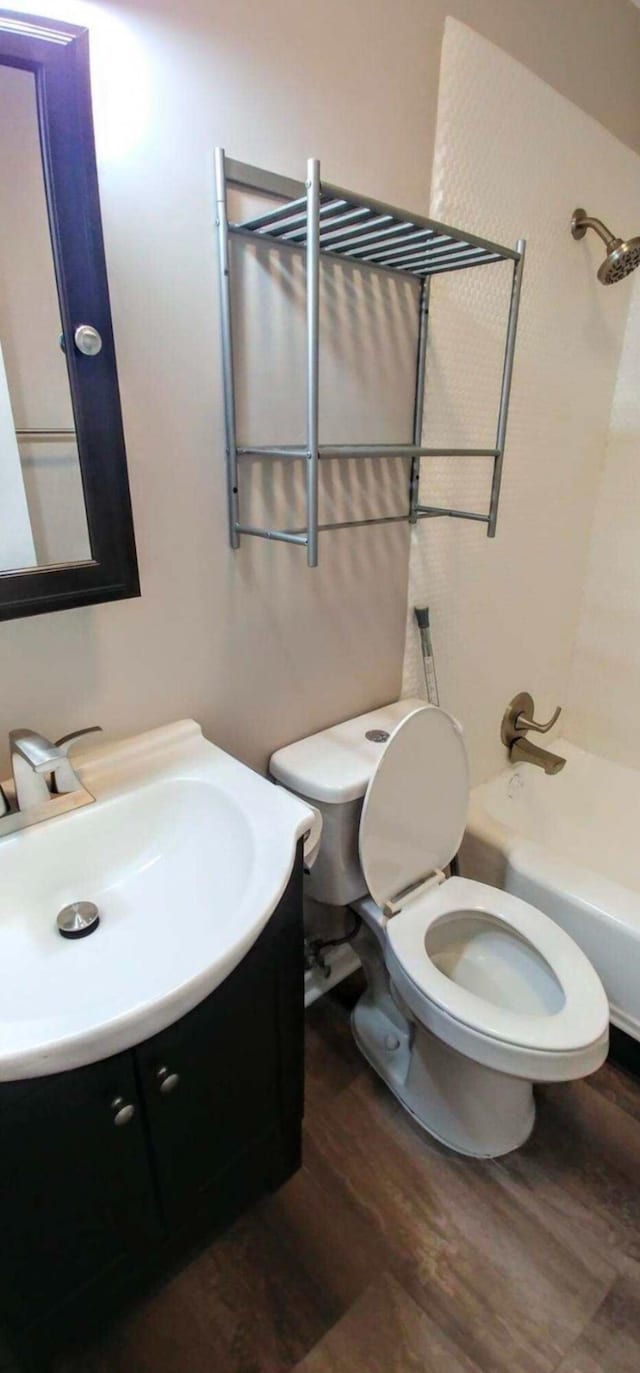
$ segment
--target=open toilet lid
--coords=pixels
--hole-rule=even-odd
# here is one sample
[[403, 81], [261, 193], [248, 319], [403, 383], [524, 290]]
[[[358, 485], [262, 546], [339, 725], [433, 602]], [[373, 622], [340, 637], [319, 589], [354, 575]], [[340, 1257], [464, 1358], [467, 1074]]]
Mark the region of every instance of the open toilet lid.
[[466, 820], [469, 786], [467, 757], [461, 730], [456, 721], [439, 707], [427, 706], [416, 710], [397, 725], [376, 766], [366, 791], [359, 831], [359, 857], [369, 892], [380, 907], [397, 898], [400, 893], [448, 864], [458, 850]]

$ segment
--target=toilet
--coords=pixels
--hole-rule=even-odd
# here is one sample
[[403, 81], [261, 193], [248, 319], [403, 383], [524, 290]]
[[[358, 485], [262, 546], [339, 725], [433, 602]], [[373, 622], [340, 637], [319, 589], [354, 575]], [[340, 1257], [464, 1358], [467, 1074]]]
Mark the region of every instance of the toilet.
[[306, 879], [308, 894], [320, 903], [350, 907], [359, 919], [351, 942], [362, 964], [367, 985], [352, 1013], [352, 1032], [363, 1055], [418, 1123], [435, 1138], [461, 1154], [494, 1158], [521, 1146], [530, 1134], [535, 1118], [533, 1083], [568, 1081], [588, 1075], [601, 1066], [608, 1051], [609, 1006], [602, 984], [585, 955], [563, 930], [534, 906], [495, 887], [444, 874], [458, 850], [465, 826], [469, 784], [466, 750], [460, 725], [443, 710], [418, 700], [404, 700], [329, 728], [277, 751], [270, 760], [271, 777], [316, 807], [322, 818], [321, 836]]

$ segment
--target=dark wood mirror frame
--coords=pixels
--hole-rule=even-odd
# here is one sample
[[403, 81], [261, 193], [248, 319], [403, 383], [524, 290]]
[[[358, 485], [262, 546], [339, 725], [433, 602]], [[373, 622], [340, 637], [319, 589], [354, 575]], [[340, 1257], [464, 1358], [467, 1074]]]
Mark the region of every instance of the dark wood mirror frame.
[[[91, 103], [88, 30], [73, 25], [0, 9], [0, 63], [34, 72], [36, 86], [41, 146], [53, 253], [91, 550], [91, 561], [0, 573], [0, 620], [140, 595], [100, 210]], [[102, 349], [97, 356], [86, 357], [75, 348], [74, 332], [81, 323], [93, 325], [102, 337]]]

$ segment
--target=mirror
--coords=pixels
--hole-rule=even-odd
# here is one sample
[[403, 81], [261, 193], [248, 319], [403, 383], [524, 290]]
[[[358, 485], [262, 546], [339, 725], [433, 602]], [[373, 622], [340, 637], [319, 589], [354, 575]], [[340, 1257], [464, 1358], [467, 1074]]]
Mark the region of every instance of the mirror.
[[0, 619], [139, 594], [138, 579], [100, 215], [92, 120], [87, 31], [78, 27], [0, 10], [0, 431]]
[[39, 138], [36, 85], [33, 73], [4, 65], [0, 67], [0, 234], [0, 563], [1, 571], [84, 561], [91, 556], [70, 384], [65, 355], [60, 346], [62, 333]]

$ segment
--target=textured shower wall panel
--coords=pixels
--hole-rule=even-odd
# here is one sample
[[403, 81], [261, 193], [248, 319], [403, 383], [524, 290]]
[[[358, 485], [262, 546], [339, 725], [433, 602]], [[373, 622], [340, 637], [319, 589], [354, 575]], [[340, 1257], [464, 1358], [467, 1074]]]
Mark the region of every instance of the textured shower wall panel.
[[[447, 21], [442, 59], [431, 215], [510, 246], [525, 236], [527, 253], [497, 539], [488, 541], [484, 525], [446, 519], [422, 521], [412, 535], [404, 685], [406, 695], [421, 689], [421, 666], [413, 615], [414, 604], [430, 605], [441, 702], [463, 721], [476, 781], [493, 773], [505, 762], [498, 729], [505, 705], [518, 690], [531, 690], [541, 716], [565, 702], [599, 474], [604, 458], [610, 410], [631, 288], [627, 281], [606, 290], [595, 279], [601, 244], [591, 235], [577, 245], [568, 233], [573, 207], [583, 205], [629, 234], [640, 226], [640, 159], [594, 121], [511, 58], [458, 21]], [[510, 267], [500, 263], [437, 279], [433, 283], [424, 436], [427, 444], [493, 446], [510, 279]], [[491, 460], [422, 460], [421, 502], [488, 511]]]
[[631, 303], [614, 396], [606, 460], [600, 480], [585, 587], [573, 660], [569, 697], [568, 734], [575, 741], [617, 761], [640, 769], [640, 472], [640, 273], [632, 277]]

